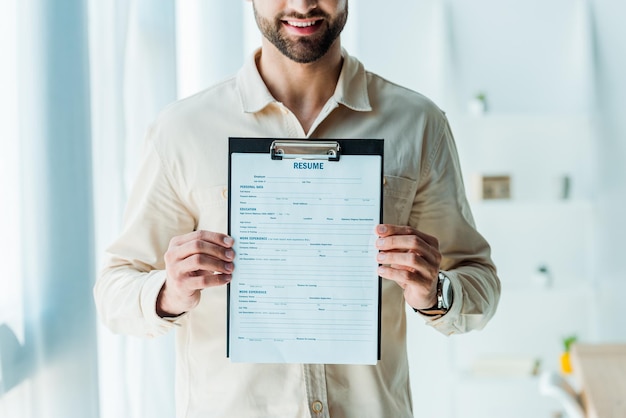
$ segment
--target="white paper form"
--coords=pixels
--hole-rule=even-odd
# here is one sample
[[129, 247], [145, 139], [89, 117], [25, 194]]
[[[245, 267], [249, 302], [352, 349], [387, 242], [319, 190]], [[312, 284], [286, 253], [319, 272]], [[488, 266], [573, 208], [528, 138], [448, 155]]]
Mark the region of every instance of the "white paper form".
[[354, 364], [375, 364], [378, 358], [379, 338], [380, 280], [377, 274], [375, 225], [380, 222], [381, 204], [381, 171], [382, 157], [378, 155], [342, 155], [340, 161], [306, 160], [272, 160], [267, 154], [233, 153], [231, 157], [230, 233], [235, 240], [235, 268], [229, 290], [229, 355], [232, 362]]

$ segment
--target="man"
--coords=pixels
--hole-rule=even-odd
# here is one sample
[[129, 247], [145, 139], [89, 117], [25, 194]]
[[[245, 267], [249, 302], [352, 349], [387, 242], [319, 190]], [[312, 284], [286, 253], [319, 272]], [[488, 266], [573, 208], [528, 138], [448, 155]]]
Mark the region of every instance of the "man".
[[[423, 96], [392, 84], [364, 70], [361, 64], [341, 48], [340, 35], [348, 15], [348, 0], [252, 0], [256, 20], [264, 37], [260, 48], [235, 77], [166, 108], [148, 132], [145, 158], [127, 207], [125, 227], [119, 239], [110, 247], [107, 264], [94, 290], [102, 320], [115, 332], [152, 337], [177, 328], [177, 418], [216, 417], [412, 417], [406, 346], [405, 302], [441, 333], [452, 334], [482, 328], [494, 314], [501, 290], [486, 241], [476, 232], [465, 196], [453, 138], [443, 112]], [[235, 364], [226, 359], [226, 287], [234, 267], [233, 239], [225, 234], [227, 222], [228, 136], [246, 137], [385, 138], [384, 224], [377, 226], [379, 274], [383, 279], [381, 357], [377, 365]]]

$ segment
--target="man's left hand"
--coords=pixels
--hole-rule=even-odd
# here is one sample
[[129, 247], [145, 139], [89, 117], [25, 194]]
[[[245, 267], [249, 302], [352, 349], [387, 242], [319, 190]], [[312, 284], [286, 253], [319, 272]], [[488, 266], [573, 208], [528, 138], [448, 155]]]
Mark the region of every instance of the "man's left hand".
[[379, 237], [376, 243], [379, 253], [377, 259], [381, 265], [378, 270], [380, 277], [396, 282], [404, 291], [405, 300], [410, 306], [416, 309], [428, 309], [435, 305], [437, 300], [436, 293], [439, 269], [442, 256], [439, 250], [438, 239], [408, 226], [382, 224], [376, 226], [376, 232]]

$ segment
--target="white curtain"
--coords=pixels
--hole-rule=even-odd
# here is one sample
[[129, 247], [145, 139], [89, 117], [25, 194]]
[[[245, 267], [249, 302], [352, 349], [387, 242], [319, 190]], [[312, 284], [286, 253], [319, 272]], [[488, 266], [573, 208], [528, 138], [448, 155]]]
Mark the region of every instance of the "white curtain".
[[2, 275], [0, 292], [8, 291], [0, 317], [0, 364], [1, 368], [0, 413], [4, 417], [37, 418], [95, 418], [98, 412], [95, 313], [90, 297], [93, 272], [90, 115], [86, 6], [84, 0], [66, 0], [62, 9], [45, 0], [33, 0], [25, 2], [13, 1], [0, 3], [3, 22], [2, 67], [10, 69], [2, 83], [9, 88], [0, 95], [7, 106], [1, 113], [12, 118], [0, 127], [5, 162], [2, 200], [4, 223], [2, 239], [7, 251], [2, 251], [0, 264], [9, 268]]
[[[120, 229], [123, 208], [130, 185], [134, 177], [145, 132], [159, 110], [176, 99], [175, 28], [174, 3], [148, 0], [115, 0], [104, 2], [90, 1], [90, 23], [93, 125], [94, 189], [97, 265], [101, 266], [101, 255]], [[105, 418], [170, 418], [174, 416], [174, 365], [173, 334], [150, 341], [131, 337], [118, 336], [99, 326], [99, 349], [100, 417]]]
[[14, 279], [21, 276], [20, 222], [19, 169], [18, 113], [17, 79], [17, 0], [8, 0], [0, 4], [0, 54], [7, 64], [0, 66], [0, 128], [0, 199], [2, 199], [3, 213], [0, 219], [0, 263], [3, 267], [4, 276], [0, 280], [0, 417], [16, 416], [17, 408], [25, 402], [16, 391], [10, 390], [23, 379], [19, 370], [13, 370], [18, 359], [24, 342], [24, 322], [21, 281]]
[[[90, 29], [93, 147], [95, 220], [97, 265], [101, 265], [101, 255], [120, 230], [122, 213], [129, 189], [135, 175], [145, 134], [149, 125], [162, 108], [179, 97], [190, 95], [235, 72], [244, 60], [244, 2], [224, 2], [220, 0], [187, 0], [179, 2], [156, 2], [152, 0], [113, 0], [105, 2], [90, 0]], [[114, 335], [99, 325], [99, 348], [100, 418], [170, 418], [174, 416], [174, 362], [173, 333], [151, 340]]]

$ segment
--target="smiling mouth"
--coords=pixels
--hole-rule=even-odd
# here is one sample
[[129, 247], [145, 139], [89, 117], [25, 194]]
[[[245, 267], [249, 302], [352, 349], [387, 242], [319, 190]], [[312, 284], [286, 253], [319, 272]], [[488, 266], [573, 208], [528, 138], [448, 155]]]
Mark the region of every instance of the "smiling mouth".
[[297, 28], [306, 28], [318, 25], [323, 21], [320, 18], [319, 20], [301, 21], [293, 21], [289, 20], [283, 21], [288, 25]]

